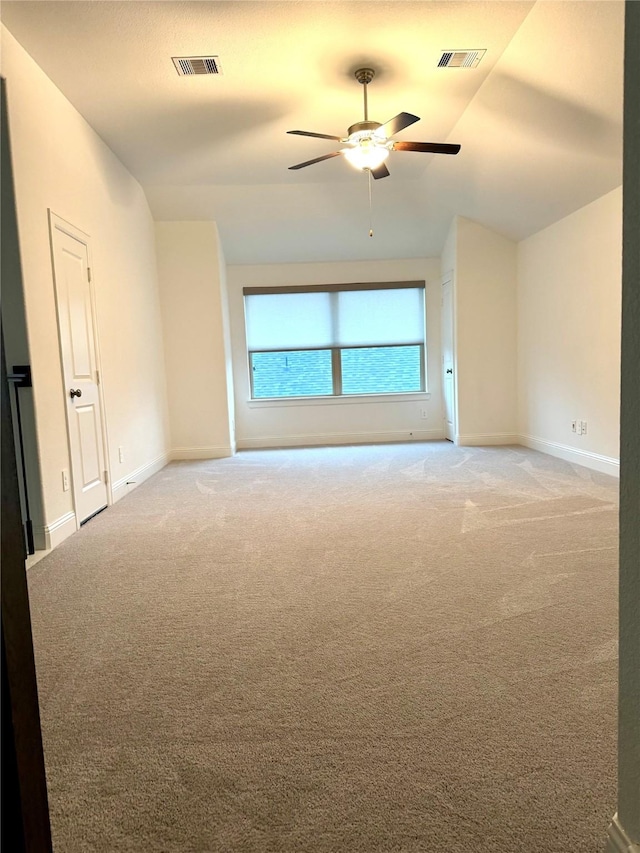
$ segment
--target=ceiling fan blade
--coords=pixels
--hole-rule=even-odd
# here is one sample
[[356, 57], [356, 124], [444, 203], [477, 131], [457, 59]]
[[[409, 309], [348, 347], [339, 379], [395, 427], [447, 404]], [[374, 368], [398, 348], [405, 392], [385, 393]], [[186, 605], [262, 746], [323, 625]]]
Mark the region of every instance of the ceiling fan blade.
[[305, 167], [322, 161], [328, 159], [338, 156], [343, 152], [337, 151], [313, 159], [308, 161], [303, 162], [287, 168], [291, 170], [297, 170]]
[[374, 169], [370, 170], [372, 175], [374, 179], [380, 179], [391, 175], [385, 163], [384, 162]]
[[419, 142], [397, 141], [393, 143], [393, 150], [406, 151], [412, 151], [430, 153], [437, 153], [455, 155], [460, 151], [461, 146], [457, 144], [427, 143]]
[[384, 135], [388, 138], [408, 127], [412, 124], [420, 120], [420, 118], [410, 113], [402, 112], [389, 120], [379, 128], [377, 132]]
[[298, 130], [287, 131], [288, 134], [292, 134], [310, 137], [341, 141], [341, 137], [338, 136]]

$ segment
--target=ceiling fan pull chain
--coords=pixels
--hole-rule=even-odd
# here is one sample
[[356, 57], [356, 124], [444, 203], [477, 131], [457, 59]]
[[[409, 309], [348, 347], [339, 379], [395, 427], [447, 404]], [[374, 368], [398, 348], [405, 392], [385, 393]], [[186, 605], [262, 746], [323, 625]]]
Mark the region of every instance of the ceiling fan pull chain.
[[371, 171], [372, 170], [368, 169], [368, 183], [369, 205], [369, 222], [370, 226], [369, 233], [369, 237], [372, 238], [373, 236], [372, 211], [372, 176]]

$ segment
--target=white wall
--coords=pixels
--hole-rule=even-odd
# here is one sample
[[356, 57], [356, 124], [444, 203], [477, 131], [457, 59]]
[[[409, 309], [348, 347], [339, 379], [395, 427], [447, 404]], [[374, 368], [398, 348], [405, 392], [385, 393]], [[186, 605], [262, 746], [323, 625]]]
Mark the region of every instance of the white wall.
[[[443, 424], [440, 371], [440, 265], [437, 259], [407, 260], [228, 266], [228, 284], [236, 406], [236, 432], [238, 447], [328, 444], [373, 441], [439, 438], [443, 436]], [[302, 401], [251, 401], [244, 319], [242, 287], [393, 281], [426, 279], [427, 365], [427, 383], [429, 395], [408, 395], [403, 401], [381, 397], [362, 399], [333, 398]], [[422, 408], [427, 410], [427, 419], [421, 417]]]
[[163, 320], [170, 417], [172, 457], [178, 459], [215, 458], [231, 455], [235, 449], [232, 426], [233, 410], [233, 391], [228, 382], [230, 371], [230, 350], [226, 301], [224, 260], [215, 222], [158, 222], [156, 226], [157, 257]]
[[[622, 191], [618, 188], [524, 241], [518, 246], [519, 412], [519, 430], [525, 442], [540, 449], [614, 473], [619, 452], [619, 421]], [[571, 432], [571, 421], [587, 420], [587, 434], [580, 436]]]
[[[91, 236], [103, 381], [109, 437], [109, 464], [116, 497], [123, 493], [126, 479], [143, 477], [164, 462], [167, 448], [167, 408], [153, 224], [143, 190], [105, 144], [6, 30], [2, 27], [2, 73], [6, 78], [27, 320], [43, 490], [45, 523], [50, 527], [73, 510], [71, 492], [62, 491], [61, 471], [70, 466], [65, 419], [65, 400], [59, 351], [47, 212], [48, 208]], [[124, 449], [124, 463], [118, 461], [118, 446]]]

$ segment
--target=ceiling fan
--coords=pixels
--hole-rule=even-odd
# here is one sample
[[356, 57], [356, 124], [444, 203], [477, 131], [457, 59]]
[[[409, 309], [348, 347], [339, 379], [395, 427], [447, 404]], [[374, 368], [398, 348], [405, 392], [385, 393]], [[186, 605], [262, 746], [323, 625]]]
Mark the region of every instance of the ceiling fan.
[[370, 172], [374, 179], [386, 178], [390, 173], [385, 162], [391, 151], [412, 151], [428, 153], [457, 154], [462, 146], [453, 144], [395, 141], [389, 138], [420, 120], [417, 116], [403, 111], [383, 124], [368, 120], [368, 109], [367, 86], [374, 79], [375, 71], [370, 68], [360, 68], [355, 73], [355, 78], [364, 86], [364, 120], [350, 126], [346, 137], [297, 130], [287, 131], [292, 134], [339, 141], [348, 147], [289, 167], [293, 171], [343, 154], [354, 167]]

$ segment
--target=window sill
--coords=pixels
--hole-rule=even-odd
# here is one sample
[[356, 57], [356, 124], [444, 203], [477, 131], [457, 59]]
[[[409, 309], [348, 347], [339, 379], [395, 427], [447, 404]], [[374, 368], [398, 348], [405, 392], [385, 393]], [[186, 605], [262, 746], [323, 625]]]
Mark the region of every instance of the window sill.
[[334, 405], [373, 403], [390, 403], [420, 401], [425, 401], [431, 398], [430, 392], [392, 393], [376, 394], [347, 395], [333, 396], [267, 398], [247, 400], [247, 407], [252, 408], [263, 408], [301, 406]]

